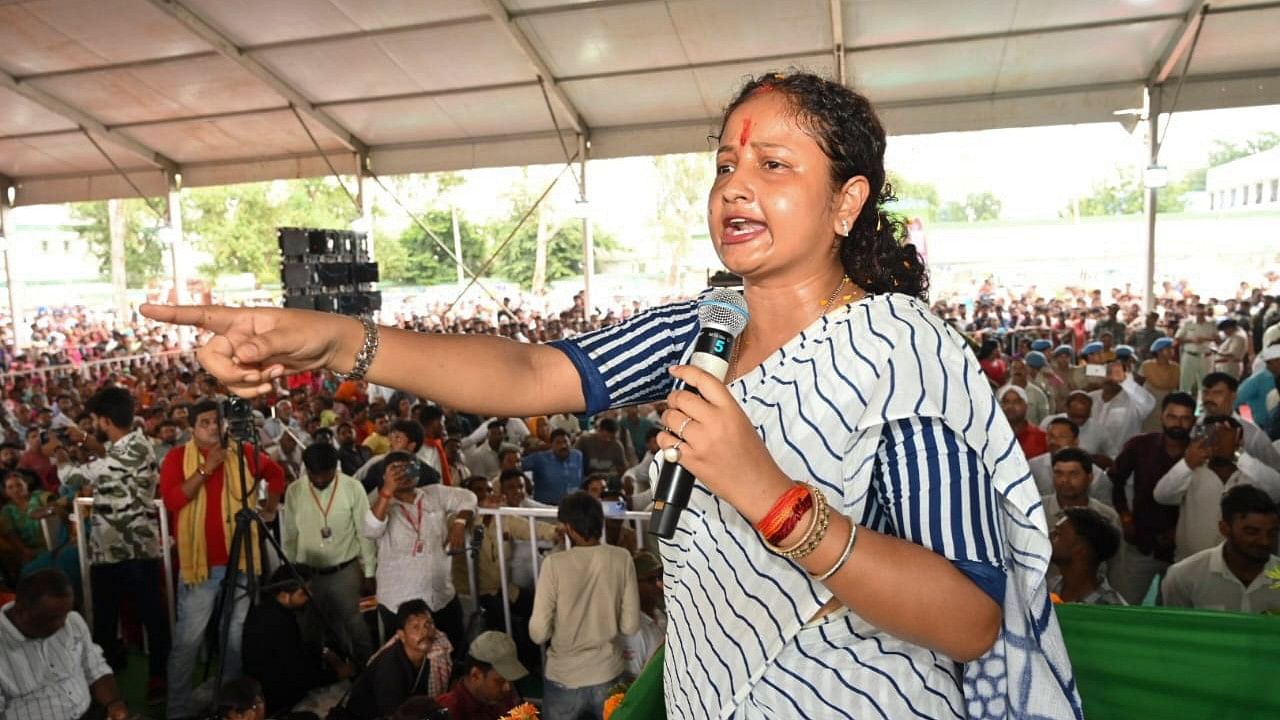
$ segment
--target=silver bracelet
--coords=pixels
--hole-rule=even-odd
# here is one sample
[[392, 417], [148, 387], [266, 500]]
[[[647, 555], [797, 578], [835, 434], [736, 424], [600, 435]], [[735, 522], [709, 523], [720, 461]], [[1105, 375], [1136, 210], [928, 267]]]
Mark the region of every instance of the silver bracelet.
[[810, 574], [810, 577], [817, 582], [823, 582], [827, 580], [843, 568], [850, 556], [856, 542], [857, 526], [850, 517], [850, 536], [840, 558], [836, 562], [829, 570], [822, 574], [817, 576]]
[[379, 349], [380, 339], [378, 327], [370, 318], [360, 318], [364, 331], [363, 345], [356, 355], [352, 370], [348, 373], [338, 373], [337, 376], [342, 380], [363, 380]]

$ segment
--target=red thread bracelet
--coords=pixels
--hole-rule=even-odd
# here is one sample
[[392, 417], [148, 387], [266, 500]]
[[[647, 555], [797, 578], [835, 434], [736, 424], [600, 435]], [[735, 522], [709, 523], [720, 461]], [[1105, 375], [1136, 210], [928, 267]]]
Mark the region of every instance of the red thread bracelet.
[[787, 518], [776, 532], [766, 537], [766, 541], [772, 545], [779, 546], [793, 532], [807, 512], [812, 509], [814, 501], [812, 493], [806, 493], [793, 507], [791, 515]]
[[758, 532], [767, 539], [776, 535], [780, 527], [789, 520], [789, 516], [793, 514], [793, 508], [805, 497], [809, 497], [810, 492], [807, 486], [797, 483], [780, 497], [761, 521], [755, 525]]

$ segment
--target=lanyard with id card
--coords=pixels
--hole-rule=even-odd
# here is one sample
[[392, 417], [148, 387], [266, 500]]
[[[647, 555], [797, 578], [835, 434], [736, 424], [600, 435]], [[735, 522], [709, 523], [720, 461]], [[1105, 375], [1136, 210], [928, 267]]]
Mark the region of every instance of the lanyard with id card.
[[424, 548], [424, 544], [421, 535], [422, 515], [423, 511], [422, 506], [422, 497], [419, 495], [415, 504], [416, 510], [415, 517], [411, 518], [403, 503], [398, 504], [399, 509], [406, 522], [414, 529], [414, 543], [412, 551], [412, 557], [419, 557], [423, 554]]
[[332, 489], [330, 497], [326, 505], [322, 507], [318, 496], [313, 485], [308, 482], [308, 487], [314, 502], [317, 508], [322, 513], [323, 524], [319, 533], [322, 546], [327, 546], [333, 542], [333, 533], [331, 528], [328, 523], [328, 516], [338, 491], [336, 480], [331, 483]]

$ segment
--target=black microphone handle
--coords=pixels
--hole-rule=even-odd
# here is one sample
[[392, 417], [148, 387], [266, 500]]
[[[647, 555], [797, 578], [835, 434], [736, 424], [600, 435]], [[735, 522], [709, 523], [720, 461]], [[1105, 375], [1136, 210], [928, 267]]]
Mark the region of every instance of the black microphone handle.
[[[664, 462], [655, 491], [654, 508], [651, 514], [648, 532], [662, 539], [672, 539], [681, 513], [687, 506], [696, 477], [677, 462]], [[689, 363], [715, 375], [722, 381], [727, 370], [735, 337], [728, 333], [712, 328], [704, 328], [695, 341], [695, 351]], [[689, 387], [682, 381], [677, 381], [674, 389], [685, 389], [700, 395], [695, 388]]]
[[678, 463], [667, 462], [663, 464], [654, 498], [654, 509], [651, 514], [648, 532], [662, 539], [672, 539], [679, 521], [680, 513], [687, 506], [695, 480], [695, 475]]

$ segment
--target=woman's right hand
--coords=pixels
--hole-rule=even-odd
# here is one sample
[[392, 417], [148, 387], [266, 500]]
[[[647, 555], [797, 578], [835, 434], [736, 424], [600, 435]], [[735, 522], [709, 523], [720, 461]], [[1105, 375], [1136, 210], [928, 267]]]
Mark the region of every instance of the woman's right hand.
[[249, 398], [272, 392], [271, 382], [285, 374], [327, 367], [349, 347], [352, 363], [364, 333], [358, 321], [338, 315], [302, 310], [258, 307], [238, 308], [219, 306], [176, 306], [145, 304], [138, 309], [144, 316], [159, 321], [201, 328], [214, 334], [197, 350], [197, 357], [202, 367], [238, 395]]

